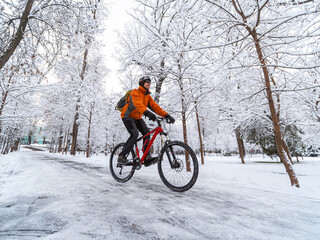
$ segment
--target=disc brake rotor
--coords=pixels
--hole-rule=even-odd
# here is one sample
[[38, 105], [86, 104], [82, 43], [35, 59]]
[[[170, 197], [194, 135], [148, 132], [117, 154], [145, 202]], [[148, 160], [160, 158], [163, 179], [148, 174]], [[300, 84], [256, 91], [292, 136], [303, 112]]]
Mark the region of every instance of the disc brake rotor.
[[175, 171], [180, 172], [183, 170], [184, 166], [183, 161], [180, 159], [176, 159], [175, 164], [174, 162], [174, 167]]

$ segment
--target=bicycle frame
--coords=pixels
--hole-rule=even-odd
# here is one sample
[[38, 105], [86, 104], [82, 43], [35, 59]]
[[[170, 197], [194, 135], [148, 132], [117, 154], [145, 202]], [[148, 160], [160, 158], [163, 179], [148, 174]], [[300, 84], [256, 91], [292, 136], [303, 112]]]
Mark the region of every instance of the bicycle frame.
[[[141, 163], [142, 165], [150, 149], [153, 144], [154, 141], [158, 134], [162, 134], [166, 135], [163, 130], [159, 121], [157, 121], [159, 126], [149, 132], [145, 135], [137, 139], [136, 144], [135, 142], [136, 152], [136, 154], [140, 159]], [[137, 147], [137, 142], [143, 139], [152, 134], [153, 133], [154, 133], [149, 143], [148, 144], [147, 148], [144, 152], [142, 157], [140, 158], [139, 150], [138, 145]]]
[[[142, 165], [150, 149], [153, 144], [154, 141], [158, 134], [164, 132], [161, 126], [159, 126], [154, 129], [150, 131], [150, 132], [143, 136], [138, 139], [137, 140], [135, 144], [136, 150], [136, 154], [140, 159], [141, 161], [141, 163]], [[153, 133], [154, 133], [149, 143], [148, 144], [147, 148], [144, 152], [142, 157], [140, 158], [139, 149], [137, 143], [139, 141], [152, 134]]]

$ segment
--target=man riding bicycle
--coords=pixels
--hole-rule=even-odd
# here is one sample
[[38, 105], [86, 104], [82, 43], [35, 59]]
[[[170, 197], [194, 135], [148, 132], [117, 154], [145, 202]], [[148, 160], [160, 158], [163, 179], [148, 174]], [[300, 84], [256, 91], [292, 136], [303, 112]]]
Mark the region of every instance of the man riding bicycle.
[[[123, 108], [121, 112], [121, 117], [124, 124], [126, 128], [130, 135], [123, 148], [121, 153], [118, 156], [118, 164], [122, 165], [129, 163], [126, 157], [133, 147], [139, 135], [139, 131], [144, 135], [148, 133], [149, 129], [146, 125], [145, 121], [142, 119], [142, 115], [144, 115], [154, 122], [157, 116], [147, 109], [147, 107], [154, 112], [159, 115], [166, 118], [170, 123], [174, 123], [175, 119], [171, 116], [158, 105], [153, 99], [150, 95], [151, 94], [149, 90], [151, 84], [151, 80], [149, 76], [144, 76], [139, 79], [139, 88], [132, 90], [129, 97], [129, 101]], [[145, 165], [149, 165], [149, 164], [157, 161], [156, 157], [152, 158], [149, 152], [144, 162]], [[142, 151], [146, 151], [147, 147], [150, 140], [150, 135], [144, 138]]]

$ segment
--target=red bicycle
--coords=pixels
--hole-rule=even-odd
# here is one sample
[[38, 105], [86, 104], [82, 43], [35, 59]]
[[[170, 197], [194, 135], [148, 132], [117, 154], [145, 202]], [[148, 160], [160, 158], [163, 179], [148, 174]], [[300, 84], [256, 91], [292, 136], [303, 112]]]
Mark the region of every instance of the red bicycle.
[[[141, 169], [141, 166], [144, 165], [144, 161], [156, 137], [160, 134], [161, 137], [166, 139], [156, 161], [158, 164], [158, 171], [161, 179], [165, 185], [173, 191], [182, 192], [189, 190], [195, 183], [197, 179], [199, 170], [197, 157], [193, 150], [186, 144], [180, 141], [170, 141], [167, 134], [162, 128], [161, 123], [166, 119], [158, 117], [156, 121], [158, 126], [147, 134], [137, 139], [135, 145], [135, 149], [131, 150], [127, 157], [129, 161], [126, 165], [119, 165], [117, 162], [117, 158], [125, 143], [118, 144], [113, 150], [110, 159], [110, 170], [113, 177], [116, 181], [124, 183], [131, 179], [135, 171]], [[140, 157], [137, 143], [153, 133], [153, 135], [147, 148], [144, 152], [141, 158]], [[152, 164], [144, 166], [149, 166]]]

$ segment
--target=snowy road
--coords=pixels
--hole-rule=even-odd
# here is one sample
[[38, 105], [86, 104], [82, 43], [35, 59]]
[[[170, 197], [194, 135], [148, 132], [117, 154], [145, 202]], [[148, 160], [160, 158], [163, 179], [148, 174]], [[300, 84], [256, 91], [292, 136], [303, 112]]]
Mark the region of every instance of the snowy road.
[[320, 238], [320, 199], [316, 198], [299, 196], [256, 188], [237, 186], [210, 181], [205, 181], [201, 177], [201, 167], [199, 179], [194, 188], [185, 193], [175, 193], [165, 187], [159, 177], [155, 166], [137, 171], [130, 182], [121, 184], [114, 181], [107, 166], [107, 161], [90, 163], [44, 152], [24, 151], [0, 158], [0, 239], [84, 239], [242, 239], [290, 239], [315, 240]]

